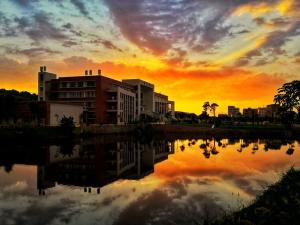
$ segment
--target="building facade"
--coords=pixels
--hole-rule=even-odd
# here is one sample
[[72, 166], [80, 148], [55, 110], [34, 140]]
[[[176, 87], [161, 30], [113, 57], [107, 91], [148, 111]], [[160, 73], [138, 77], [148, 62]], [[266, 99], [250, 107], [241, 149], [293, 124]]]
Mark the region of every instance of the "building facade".
[[247, 108], [243, 109], [243, 116], [247, 118], [254, 118], [258, 116], [258, 109], [250, 108]]
[[[137, 79], [118, 81], [101, 75], [101, 70], [98, 70], [98, 75], [93, 75], [91, 70], [85, 72], [85, 75], [81, 76], [73, 76], [56, 78], [56, 74], [48, 73], [52, 75], [46, 78], [48, 79], [39, 80], [39, 87], [43, 86], [43, 91], [39, 100], [63, 103], [68, 104], [78, 104], [83, 106], [84, 110], [83, 117], [83, 121], [88, 124], [125, 124], [133, 122], [139, 119], [142, 114], [153, 115], [157, 111], [162, 116], [166, 116], [169, 112], [174, 115], [174, 102], [169, 101], [167, 95], [158, 94], [154, 92], [154, 85], [144, 81]], [[39, 79], [42, 74], [45, 79], [45, 70], [39, 72]]]
[[46, 66], [41, 66], [40, 68], [40, 72], [38, 74], [38, 101], [42, 101], [46, 100], [46, 86], [45, 88], [46, 82], [47, 82], [53, 79], [56, 79], [57, 77], [57, 75], [56, 74], [47, 72]]
[[231, 117], [237, 117], [241, 115], [240, 110], [240, 109], [234, 106], [228, 106], [228, 116]]

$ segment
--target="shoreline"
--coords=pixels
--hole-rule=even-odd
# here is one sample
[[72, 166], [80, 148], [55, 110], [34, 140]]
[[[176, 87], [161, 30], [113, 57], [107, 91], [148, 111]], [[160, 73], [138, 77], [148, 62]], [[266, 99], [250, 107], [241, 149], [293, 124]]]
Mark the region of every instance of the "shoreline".
[[207, 221], [208, 222], [204, 224], [217, 225], [256, 225], [254, 224], [267, 225], [275, 224], [278, 225], [286, 225], [284, 224], [294, 225], [299, 223], [300, 215], [300, 197], [299, 193], [300, 185], [299, 181], [300, 179], [300, 170], [292, 168], [283, 174], [280, 180], [273, 184], [269, 186], [258, 195], [253, 203], [248, 206], [237, 211], [229, 215], [225, 215], [224, 217], [219, 220], [211, 222]]
[[32, 142], [33, 140], [36, 142], [58, 142], [67, 139], [75, 139], [95, 137], [103, 137], [111, 135], [145, 137], [153, 137], [168, 138], [172, 139], [177, 138], [203, 138], [207, 137], [224, 138], [262, 138], [260, 137], [269, 138], [284, 138], [288, 139], [293, 138], [298, 139], [300, 135], [300, 128], [298, 127], [288, 130], [283, 127], [266, 126], [262, 127], [239, 127], [213, 128], [188, 125], [175, 125], [167, 124], [163, 125], [151, 124], [146, 125], [126, 125], [122, 126], [112, 125], [106, 125], [92, 126], [84, 128], [75, 128], [73, 132], [65, 132], [61, 127], [39, 127], [35, 128], [27, 127], [5, 128], [0, 128], [0, 140], [4, 142], [19, 140], [17, 141]]

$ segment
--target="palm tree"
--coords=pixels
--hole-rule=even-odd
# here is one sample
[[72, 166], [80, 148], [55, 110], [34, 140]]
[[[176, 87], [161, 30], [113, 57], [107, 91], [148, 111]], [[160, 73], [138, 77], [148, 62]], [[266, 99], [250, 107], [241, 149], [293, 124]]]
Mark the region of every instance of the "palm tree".
[[214, 103], [210, 104], [209, 102], [205, 102], [202, 107], [203, 107], [203, 112], [206, 112], [206, 114], [209, 109], [211, 113], [212, 112], [214, 117], [215, 117], [216, 109], [219, 105], [216, 103]]
[[203, 107], [203, 112], [206, 112], [206, 114], [209, 108], [210, 110], [210, 103], [209, 102], [205, 102], [202, 107]]
[[213, 112], [213, 116], [215, 117], [216, 109], [219, 105], [216, 103], [212, 103], [210, 106], [210, 111]]

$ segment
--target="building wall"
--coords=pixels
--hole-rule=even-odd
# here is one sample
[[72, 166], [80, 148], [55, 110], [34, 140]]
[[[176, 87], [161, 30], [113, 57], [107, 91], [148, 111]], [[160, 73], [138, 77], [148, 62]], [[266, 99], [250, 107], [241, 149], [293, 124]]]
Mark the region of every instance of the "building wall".
[[78, 77], [65, 77], [54, 80], [47, 82], [47, 91], [50, 92], [45, 95], [49, 97], [45, 100], [54, 101], [62, 103], [74, 104], [78, 104], [82, 106], [86, 112], [85, 119], [90, 123], [96, 123], [96, 102], [97, 90], [100, 85], [98, 84], [101, 76], [80, 76]]
[[130, 79], [128, 80], [124, 80], [122, 81], [123, 83], [131, 85], [135, 90], [136, 94], [136, 118], [139, 119], [141, 115], [142, 114], [146, 114], [151, 115], [154, 111], [153, 105], [154, 97], [154, 85], [152, 84], [139, 79]]
[[118, 112], [117, 117], [118, 119], [117, 124], [124, 124], [135, 121], [135, 103], [136, 99], [135, 97], [135, 93], [132, 92], [119, 87], [117, 88], [118, 94]]
[[258, 115], [258, 109], [248, 108], [244, 109], [243, 110], [243, 116], [249, 118], [253, 118]]
[[163, 116], [167, 114], [169, 110], [168, 104], [169, 106], [168, 96], [156, 93], [154, 93], [154, 99], [153, 103], [154, 107], [154, 112], [158, 114]]
[[[172, 102], [168, 102], [168, 97], [160, 94], [155, 97], [154, 90], [154, 85], [138, 79], [118, 81], [101, 75], [87, 76], [82, 76], [64, 77], [56, 79], [52, 79], [46, 82], [45, 95], [47, 101], [74, 104], [80, 104], [84, 109], [84, 120], [89, 124], [124, 124], [139, 119], [141, 114], [146, 114], [151, 115], [156, 111], [162, 115], [165, 115], [169, 110], [169, 106]], [[155, 101], [158, 103], [157, 110], [155, 110]]]
[[83, 112], [83, 107], [79, 105], [73, 105], [54, 103], [49, 103], [49, 125], [52, 126], [59, 126], [60, 124], [61, 119], [65, 116], [66, 117], [73, 117], [74, 122], [75, 126], [79, 126], [80, 124], [80, 119]]
[[240, 109], [234, 106], [228, 106], [228, 116], [231, 117], [238, 117], [240, 114]]
[[52, 73], [46, 72], [46, 68], [45, 67], [41, 67], [41, 69], [39, 73], [38, 74], [38, 101], [45, 101], [46, 99], [46, 82], [47, 82], [53, 79], [56, 79], [57, 75]]

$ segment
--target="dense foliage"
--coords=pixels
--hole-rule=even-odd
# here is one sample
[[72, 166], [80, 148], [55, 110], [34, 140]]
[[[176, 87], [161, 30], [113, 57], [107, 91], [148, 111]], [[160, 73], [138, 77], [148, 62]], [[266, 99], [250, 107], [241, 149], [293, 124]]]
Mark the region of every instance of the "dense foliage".
[[[18, 113], [17, 108], [19, 103], [24, 102], [36, 102], [37, 100], [37, 95], [29, 93], [30, 92], [19, 92], [15, 90], [10, 90], [0, 89], [0, 121], [2, 120], [17, 119], [18, 115]], [[32, 105], [30, 106], [33, 108], [36, 106]]]
[[271, 186], [260, 196], [257, 199], [253, 204], [230, 216], [225, 217], [222, 221], [215, 222], [214, 225], [258, 225], [256, 224], [265, 225], [290, 225], [299, 224], [300, 218], [300, 181], [300, 171], [292, 168], [287, 172], [279, 182]]
[[280, 111], [283, 123], [290, 127], [293, 123], [297, 121], [299, 122], [300, 120], [300, 80], [296, 80], [288, 83], [285, 83], [282, 87], [278, 89], [278, 93], [274, 98], [275, 103], [280, 105]]

